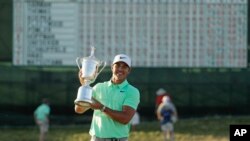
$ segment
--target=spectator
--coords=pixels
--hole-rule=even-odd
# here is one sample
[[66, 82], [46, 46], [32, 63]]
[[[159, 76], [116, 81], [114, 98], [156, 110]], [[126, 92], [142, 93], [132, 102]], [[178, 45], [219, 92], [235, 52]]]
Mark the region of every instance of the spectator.
[[155, 107], [156, 110], [158, 107], [162, 102], [162, 98], [165, 96], [169, 96], [170, 100], [171, 99], [170, 94], [166, 92], [168, 91], [164, 90], [166, 89], [160, 88], [156, 91]]
[[39, 137], [39, 141], [45, 141], [46, 135], [47, 131], [48, 133], [49, 123], [49, 117], [50, 111], [49, 100], [45, 98], [42, 100], [42, 104], [38, 106], [34, 112], [34, 118], [35, 122], [39, 127], [40, 133]]
[[137, 127], [140, 123], [140, 116], [138, 112], [136, 111], [131, 121], [132, 131], [136, 131], [136, 125]]
[[174, 141], [174, 124], [177, 120], [178, 116], [177, 111], [174, 105], [169, 97], [170, 96], [164, 96], [162, 100], [162, 103], [158, 106], [157, 111], [157, 117], [160, 122], [162, 133], [163, 131], [164, 141], [171, 140], [169, 141]]

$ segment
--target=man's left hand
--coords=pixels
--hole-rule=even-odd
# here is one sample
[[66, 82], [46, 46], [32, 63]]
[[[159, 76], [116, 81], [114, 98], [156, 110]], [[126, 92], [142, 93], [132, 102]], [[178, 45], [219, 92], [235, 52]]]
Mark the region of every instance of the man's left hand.
[[92, 109], [102, 109], [102, 108], [104, 105], [99, 102], [99, 101], [94, 98], [92, 98], [92, 103], [90, 105]]

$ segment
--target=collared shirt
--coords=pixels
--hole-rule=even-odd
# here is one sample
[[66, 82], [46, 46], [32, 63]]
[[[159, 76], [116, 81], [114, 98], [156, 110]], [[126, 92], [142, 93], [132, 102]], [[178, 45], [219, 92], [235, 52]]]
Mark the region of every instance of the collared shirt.
[[[114, 84], [110, 81], [105, 82], [96, 84], [93, 88], [93, 94], [92, 96], [103, 104], [107, 107], [114, 110], [121, 111], [122, 111], [122, 107], [125, 105], [129, 106], [136, 110], [140, 100], [140, 94], [137, 88], [136, 88], [131, 85], [125, 80], [123, 83], [119, 84]], [[118, 138], [127, 137], [129, 136], [130, 124], [125, 125], [116, 121], [112, 119], [107, 115], [99, 110], [94, 110], [94, 112], [91, 125], [90, 132], [89, 132], [91, 136], [96, 136], [102, 138]]]

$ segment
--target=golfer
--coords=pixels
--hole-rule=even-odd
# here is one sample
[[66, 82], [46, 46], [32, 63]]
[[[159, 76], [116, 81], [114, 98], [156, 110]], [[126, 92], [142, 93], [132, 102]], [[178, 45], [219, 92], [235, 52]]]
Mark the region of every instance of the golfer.
[[[129, 134], [131, 123], [130, 122], [136, 111], [140, 100], [140, 94], [137, 88], [133, 86], [127, 81], [127, 77], [131, 71], [131, 61], [130, 57], [124, 54], [119, 54], [114, 57], [113, 63], [111, 65], [112, 76], [110, 80], [105, 82], [96, 84], [93, 88], [92, 100], [93, 102], [90, 106], [94, 111], [91, 126], [89, 132], [91, 136], [91, 141], [128, 141]], [[83, 107], [79, 105], [75, 105], [75, 113], [83, 113], [89, 109], [88, 107]], [[81, 71], [79, 71], [79, 76], [80, 82], [83, 82], [81, 75]]]

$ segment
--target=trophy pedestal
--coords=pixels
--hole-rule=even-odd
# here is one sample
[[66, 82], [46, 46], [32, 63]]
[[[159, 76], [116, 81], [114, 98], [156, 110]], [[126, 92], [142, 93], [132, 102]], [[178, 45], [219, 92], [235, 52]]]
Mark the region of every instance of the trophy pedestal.
[[79, 87], [77, 97], [75, 101], [74, 102], [75, 104], [81, 106], [85, 107], [89, 107], [92, 102], [92, 88], [90, 86], [87, 85]]
[[78, 101], [76, 102], [75, 100], [75, 105], [78, 105], [84, 107], [90, 107], [90, 105], [91, 101]]

